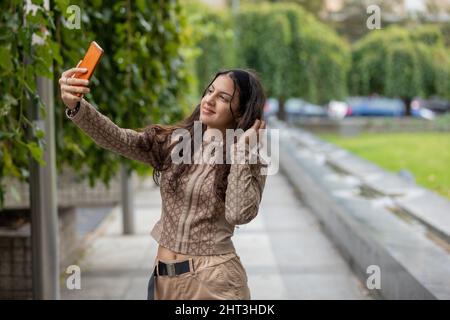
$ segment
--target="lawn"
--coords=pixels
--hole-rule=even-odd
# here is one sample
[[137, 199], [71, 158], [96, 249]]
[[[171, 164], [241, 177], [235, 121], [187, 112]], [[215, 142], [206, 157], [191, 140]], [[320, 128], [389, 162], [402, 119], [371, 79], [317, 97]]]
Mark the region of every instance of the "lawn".
[[450, 199], [450, 133], [446, 132], [440, 133], [418, 132], [420, 133], [367, 133], [352, 137], [343, 137], [336, 135], [324, 134], [319, 136], [323, 139], [336, 144], [350, 151], [359, 156], [375, 163], [381, 167], [392, 172], [396, 173], [401, 169], [408, 169], [414, 176], [417, 184], [424, 186]]

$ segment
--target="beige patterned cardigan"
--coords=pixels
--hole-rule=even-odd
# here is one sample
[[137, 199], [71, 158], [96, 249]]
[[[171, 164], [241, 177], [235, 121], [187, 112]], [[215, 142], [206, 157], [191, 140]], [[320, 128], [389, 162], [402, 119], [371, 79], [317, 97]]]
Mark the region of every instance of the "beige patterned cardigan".
[[[236, 225], [249, 223], [257, 215], [267, 175], [261, 174], [260, 170], [262, 163], [252, 164], [245, 163], [231, 164], [225, 201], [221, 201], [214, 195], [213, 188], [214, 172], [215, 166], [208, 164], [194, 164], [192, 169], [180, 179], [178, 191], [174, 193], [168, 191], [168, 176], [173, 173], [173, 164], [168, 170], [161, 172], [160, 188], [162, 203], [161, 217], [151, 231], [151, 235], [160, 245], [178, 253], [194, 255], [207, 255], [222, 254], [235, 251], [231, 238]], [[67, 115], [77, 126], [95, 141], [98, 145], [128, 158], [140, 161], [152, 166], [156, 165], [158, 157], [153, 152], [144, 150], [141, 146], [150, 144], [142, 143], [144, 139], [156, 139], [141, 132], [130, 129], [121, 129], [89, 103], [83, 99], [77, 113], [71, 117]]]

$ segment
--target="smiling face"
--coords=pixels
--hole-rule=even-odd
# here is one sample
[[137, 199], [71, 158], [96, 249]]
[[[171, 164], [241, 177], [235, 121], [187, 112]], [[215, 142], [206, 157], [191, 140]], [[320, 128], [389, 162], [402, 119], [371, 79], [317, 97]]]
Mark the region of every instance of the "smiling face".
[[201, 110], [200, 117], [200, 121], [205, 124], [206, 124], [208, 129], [213, 128], [218, 129], [225, 133], [225, 129], [234, 127], [234, 122], [233, 117], [230, 111], [230, 101], [233, 113], [237, 120], [239, 115], [237, 111], [239, 103], [239, 92], [237, 88], [232, 100], [232, 98], [234, 87], [234, 81], [227, 75], [219, 75], [207, 89], [205, 94], [201, 101], [200, 106]]

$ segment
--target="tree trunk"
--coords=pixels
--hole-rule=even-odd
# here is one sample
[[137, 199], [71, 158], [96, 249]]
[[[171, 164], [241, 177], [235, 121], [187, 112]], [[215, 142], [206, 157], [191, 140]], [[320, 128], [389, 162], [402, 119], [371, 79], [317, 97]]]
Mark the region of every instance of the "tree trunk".
[[412, 98], [410, 97], [403, 97], [402, 99], [405, 104], [405, 115], [407, 116], [411, 116], [411, 104]]
[[280, 96], [278, 99], [279, 106], [278, 111], [278, 118], [283, 121], [287, 120], [286, 119], [285, 104], [285, 98], [284, 96]]

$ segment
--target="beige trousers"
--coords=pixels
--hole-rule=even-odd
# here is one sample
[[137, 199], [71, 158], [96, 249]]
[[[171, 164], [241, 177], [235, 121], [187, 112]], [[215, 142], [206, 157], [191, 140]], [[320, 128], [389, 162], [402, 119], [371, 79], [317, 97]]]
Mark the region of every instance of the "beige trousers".
[[[189, 260], [190, 266], [190, 272], [171, 277], [165, 275], [155, 277], [155, 300], [237, 300], [250, 300], [250, 291], [248, 285], [246, 272], [242, 264], [239, 256], [234, 252], [228, 254], [207, 256], [186, 256], [185, 260]], [[177, 261], [171, 260], [160, 260], [156, 257], [153, 267], [160, 261], [167, 263], [172, 263]]]

